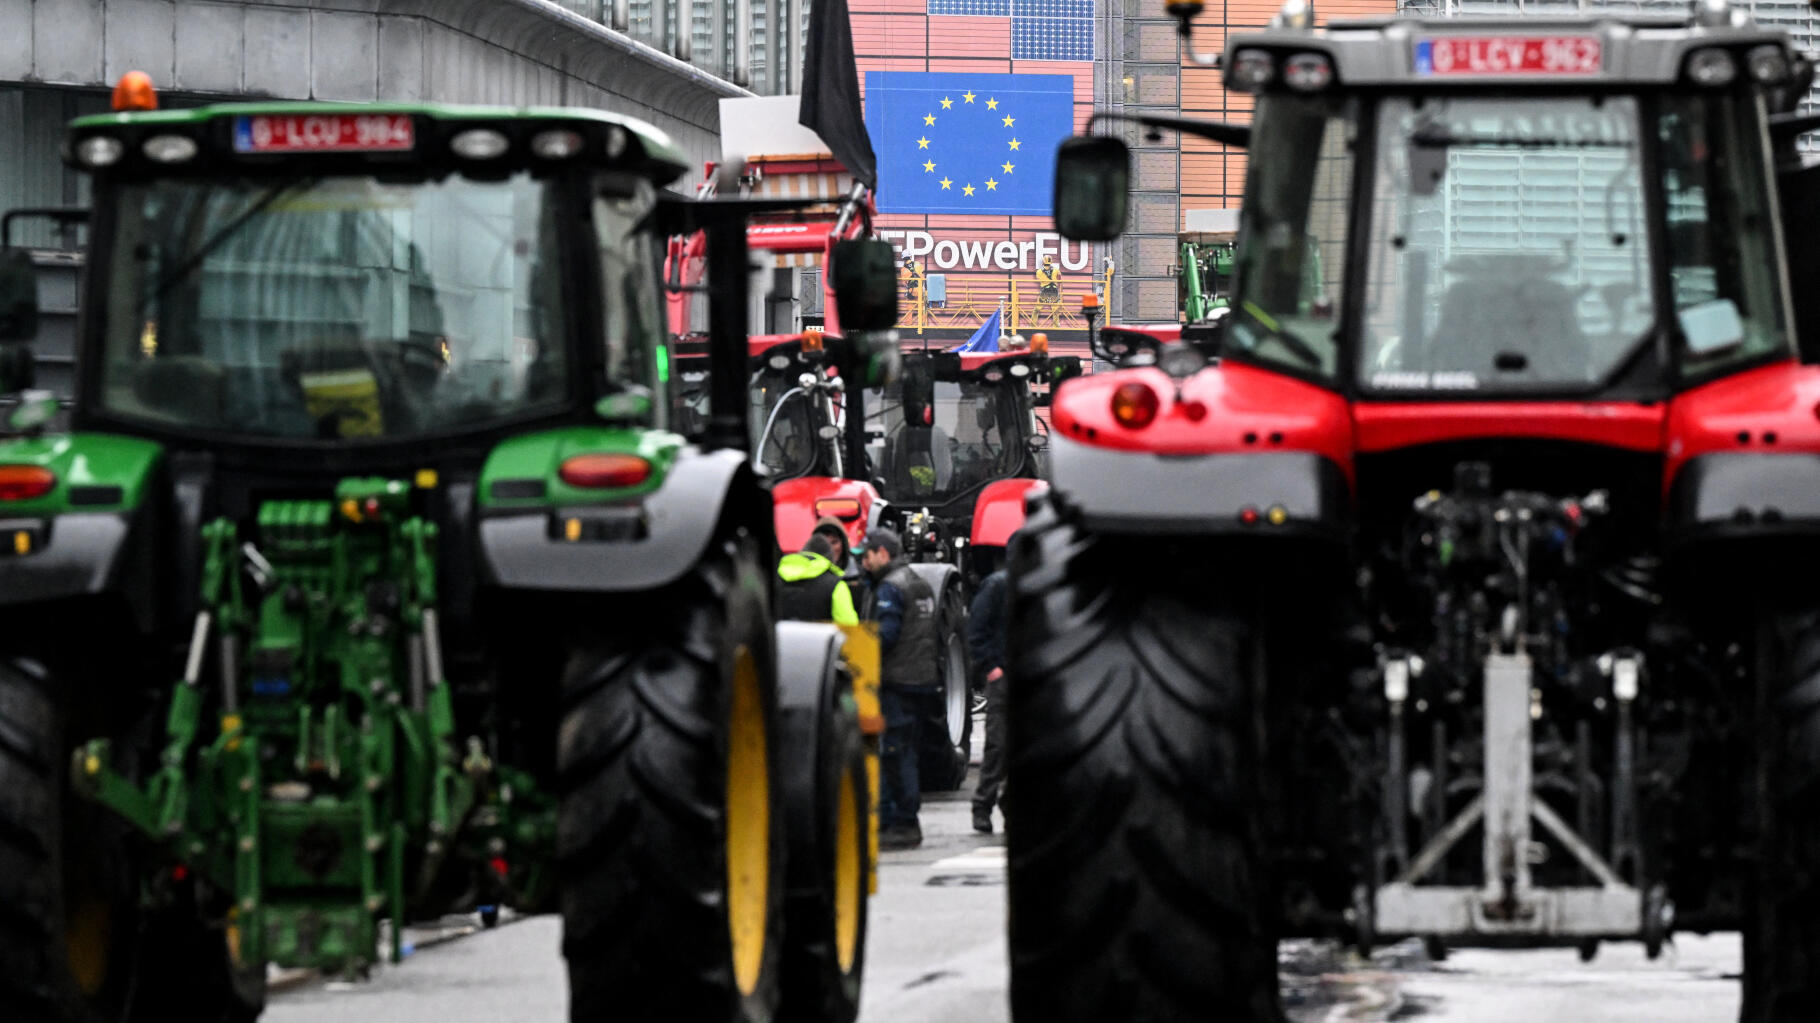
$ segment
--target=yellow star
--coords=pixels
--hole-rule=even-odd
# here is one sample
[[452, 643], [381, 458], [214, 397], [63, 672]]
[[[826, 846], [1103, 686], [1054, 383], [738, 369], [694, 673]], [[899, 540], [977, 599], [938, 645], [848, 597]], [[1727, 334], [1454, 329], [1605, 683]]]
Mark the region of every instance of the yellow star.
[[971, 196], [975, 193], [975, 187], [969, 184], [963, 187], [963, 192], [965, 196]]
[[952, 105], [952, 99], [944, 97], [941, 101], [941, 105], [943, 109], [951, 109]]
[[988, 190], [996, 190], [998, 182], [994, 179], [988, 178], [986, 184]]
[[918, 145], [919, 149], [927, 149], [931, 140], [924, 137], [918, 139]]
[[935, 122], [935, 118], [933, 114], [927, 114], [924, 119], [926, 125], [933, 125]]
[[940, 182], [941, 188], [944, 190], [949, 190], [951, 185], [951, 179], [944, 177]]
[[1005, 126], [1009, 127], [1014, 125], [1014, 118], [1010, 116], [1007, 116], [1002, 119]]
[[923, 165], [926, 172], [931, 172], [935, 169], [935, 165], [933, 161], [926, 161]]
[[1014, 138], [1009, 141], [1009, 148], [1012, 150], [1020, 150], [1020, 143], [1018, 139]]
[[963, 98], [965, 102], [970, 104], [975, 100], [975, 94], [968, 92], [963, 94]]
[[1005, 162], [1002, 166], [1005, 173], [1012, 174], [1015, 166], [1009, 162]]
[[995, 98], [988, 98], [986, 105], [989, 110], [996, 110], [997, 102]]

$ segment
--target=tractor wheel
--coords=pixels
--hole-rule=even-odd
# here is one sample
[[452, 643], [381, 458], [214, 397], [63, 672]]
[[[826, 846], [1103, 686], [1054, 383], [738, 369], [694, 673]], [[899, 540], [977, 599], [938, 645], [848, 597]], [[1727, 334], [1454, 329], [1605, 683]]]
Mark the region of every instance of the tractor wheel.
[[783, 791], [789, 834], [781, 1020], [851, 1023], [858, 1014], [866, 936], [870, 806], [865, 754], [849, 680], [839, 661], [840, 633], [825, 626], [783, 622], [779, 627], [780, 685], [780, 756], [783, 766]]
[[676, 1019], [764, 1023], [772, 1018], [779, 997], [785, 829], [778, 796], [775, 666], [766, 579], [752, 544], [726, 544], [671, 588], [627, 604], [600, 628], [610, 635], [574, 652], [563, 681], [565, 708], [558, 741], [558, 862], [573, 1020]]
[[1820, 1019], [1820, 609], [1795, 614], [1766, 614], [1758, 632], [1757, 659], [1755, 799], [1759, 847], [1744, 932], [1743, 1021], [1761, 1023]]
[[181, 907], [142, 917], [137, 908], [137, 880], [129, 850], [135, 843], [125, 824], [95, 805], [69, 797], [66, 780], [69, 768], [69, 728], [56, 698], [65, 685], [38, 661], [0, 657], [0, 1003], [21, 1023], [68, 1023], [100, 1019], [182, 1019], [216, 1023], [251, 1021], [264, 1006], [263, 968], [234, 971], [224, 935]]
[[1011, 548], [1008, 725], [1007, 833], [1012, 1012], [1016, 1019], [1068, 1021], [1212, 1019], [1248, 1023], [1282, 1020], [1273, 936], [1267, 925], [1257, 819], [1259, 763], [1254, 705], [1260, 665], [1244, 620], [1200, 597], [1129, 570], [1131, 551], [1073, 525], [1046, 501], [1035, 510]]
[[938, 612], [938, 653], [941, 658], [941, 699], [922, 724], [919, 734], [918, 767], [920, 787], [923, 791], [942, 792], [958, 790], [965, 784], [971, 758], [972, 708], [970, 659], [966, 639], [966, 605], [959, 586], [951, 583], [942, 590]]

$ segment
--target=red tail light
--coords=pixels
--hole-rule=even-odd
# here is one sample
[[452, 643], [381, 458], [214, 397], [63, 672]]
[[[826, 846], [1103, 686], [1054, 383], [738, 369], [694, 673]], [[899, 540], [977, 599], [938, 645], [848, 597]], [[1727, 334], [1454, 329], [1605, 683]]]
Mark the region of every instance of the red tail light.
[[814, 501], [814, 509], [817, 516], [830, 516], [844, 520], [858, 519], [861, 511], [860, 502], [857, 498], [825, 498]]
[[570, 486], [591, 489], [608, 489], [635, 486], [646, 481], [651, 473], [651, 464], [643, 457], [621, 454], [590, 454], [570, 457], [563, 462], [559, 471], [560, 478]]
[[30, 465], [0, 465], [0, 501], [21, 501], [42, 497], [53, 489], [56, 483], [56, 477], [51, 471], [42, 467]]
[[1127, 382], [1116, 388], [1111, 398], [1111, 411], [1116, 421], [1125, 428], [1138, 429], [1146, 427], [1155, 419], [1159, 408], [1159, 398], [1152, 388], [1142, 382]]

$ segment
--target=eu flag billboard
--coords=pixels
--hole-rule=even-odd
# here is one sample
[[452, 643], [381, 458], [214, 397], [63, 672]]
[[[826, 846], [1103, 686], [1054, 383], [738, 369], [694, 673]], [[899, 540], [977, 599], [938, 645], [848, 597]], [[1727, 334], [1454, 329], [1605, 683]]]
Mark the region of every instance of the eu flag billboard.
[[1051, 214], [1055, 149], [1073, 130], [1073, 78], [1066, 75], [998, 74], [875, 71], [866, 73], [865, 103], [867, 128], [877, 150], [879, 211], [894, 214]]

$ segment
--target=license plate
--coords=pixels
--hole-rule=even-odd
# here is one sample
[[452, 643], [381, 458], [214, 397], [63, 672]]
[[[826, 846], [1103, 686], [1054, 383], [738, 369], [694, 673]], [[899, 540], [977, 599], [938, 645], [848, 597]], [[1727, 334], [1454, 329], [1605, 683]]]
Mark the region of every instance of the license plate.
[[1419, 76], [1515, 75], [1592, 75], [1600, 72], [1602, 64], [1602, 44], [1598, 38], [1583, 36], [1492, 36], [1488, 37], [1451, 37], [1421, 40], [1416, 43], [1415, 70]]
[[389, 152], [408, 151], [414, 148], [414, 121], [407, 114], [347, 114], [314, 115], [261, 115], [237, 117], [234, 126], [234, 147], [236, 152], [251, 154], [281, 153]]

